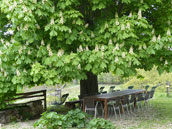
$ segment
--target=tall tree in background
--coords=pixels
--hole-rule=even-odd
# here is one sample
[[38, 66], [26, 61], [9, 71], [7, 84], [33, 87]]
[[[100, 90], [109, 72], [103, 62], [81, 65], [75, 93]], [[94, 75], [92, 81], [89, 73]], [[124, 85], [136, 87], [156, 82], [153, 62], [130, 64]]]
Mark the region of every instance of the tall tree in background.
[[[80, 79], [81, 93], [82, 96], [97, 93], [98, 89], [97, 75], [101, 73], [110, 71], [118, 75], [126, 76], [135, 75], [137, 68], [142, 68], [149, 71], [156, 64], [160, 73], [164, 71], [164, 70], [172, 72], [171, 60], [172, 52], [171, 53], [172, 43], [171, 28], [172, 15], [171, 0], [0, 0], [0, 56], [0, 101], [11, 94], [16, 92], [17, 87], [40, 85], [45, 83], [48, 85], [54, 85], [58, 83], [70, 82], [73, 79]], [[14, 32], [10, 36], [9, 32]]]

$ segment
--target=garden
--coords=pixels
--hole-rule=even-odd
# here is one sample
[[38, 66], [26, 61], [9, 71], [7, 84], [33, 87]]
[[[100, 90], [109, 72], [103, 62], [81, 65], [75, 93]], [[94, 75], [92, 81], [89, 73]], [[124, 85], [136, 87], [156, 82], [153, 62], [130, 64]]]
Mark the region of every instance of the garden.
[[52, 129], [79, 128], [99, 129], [131, 128], [172, 128], [172, 101], [171, 97], [172, 67], [172, 37], [171, 33], [172, 29], [171, 25], [172, 19], [171, 0], [85, 0], [0, 0], [0, 128], [6, 129], [11, 128], [48, 128]]

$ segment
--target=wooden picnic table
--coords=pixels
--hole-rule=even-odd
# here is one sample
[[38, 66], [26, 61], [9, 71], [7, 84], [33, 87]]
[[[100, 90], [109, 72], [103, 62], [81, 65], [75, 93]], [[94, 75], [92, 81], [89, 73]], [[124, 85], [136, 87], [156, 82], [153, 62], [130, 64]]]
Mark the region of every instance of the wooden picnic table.
[[[89, 99], [91, 98], [95, 101], [103, 101], [104, 103], [104, 114], [106, 120], [108, 116], [107, 112], [108, 112], [107, 104], [109, 100], [112, 100], [116, 98], [121, 97], [121, 98], [126, 95], [130, 95], [135, 94], [143, 93], [146, 91], [142, 89], [126, 89], [128, 90], [124, 90], [110, 93], [105, 94], [101, 94], [90, 96], [84, 97], [83, 102], [83, 111], [85, 111], [85, 105], [84, 100], [88, 98]], [[134, 104], [136, 105], [136, 100]]]

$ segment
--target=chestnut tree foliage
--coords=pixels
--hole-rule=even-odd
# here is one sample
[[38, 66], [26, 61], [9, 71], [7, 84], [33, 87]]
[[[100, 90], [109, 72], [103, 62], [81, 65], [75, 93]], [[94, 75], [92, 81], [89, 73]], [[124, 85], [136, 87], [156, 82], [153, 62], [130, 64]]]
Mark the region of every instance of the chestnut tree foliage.
[[12, 97], [18, 87], [31, 86], [44, 84], [53, 85], [60, 83], [68, 82], [74, 79], [78, 79], [80, 80], [87, 79], [86, 73], [90, 72], [96, 75], [101, 73], [110, 71], [118, 75], [125, 76], [135, 75], [137, 67], [150, 71], [155, 64], [161, 74], [164, 71], [171, 72], [172, 68], [171, 64], [172, 60], [172, 54], [171, 50], [172, 46], [172, 39], [171, 32], [172, 28], [171, 24], [172, 18], [172, 0], [0, 0], [0, 104], [8, 97]]

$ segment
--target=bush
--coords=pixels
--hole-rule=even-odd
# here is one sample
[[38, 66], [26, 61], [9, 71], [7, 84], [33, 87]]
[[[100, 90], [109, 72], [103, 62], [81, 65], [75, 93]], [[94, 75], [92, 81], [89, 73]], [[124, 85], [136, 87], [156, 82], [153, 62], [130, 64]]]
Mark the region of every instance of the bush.
[[44, 129], [44, 128], [51, 129], [60, 129], [58, 128], [65, 129], [74, 127], [81, 128], [85, 127], [88, 123], [88, 116], [87, 114], [83, 112], [78, 109], [75, 110], [70, 111], [65, 115], [60, 115], [55, 112], [45, 113], [43, 113], [41, 118], [36, 123], [35, 121], [34, 127], [36, 127]]
[[96, 119], [92, 119], [89, 123], [88, 129], [115, 129], [115, 127], [110, 121], [100, 118], [94, 118]]
[[69, 124], [70, 122], [71, 127], [83, 128], [84, 127], [88, 124], [88, 115], [84, 112], [80, 111], [82, 110], [77, 109], [75, 110], [69, 111], [65, 116], [66, 119]]

